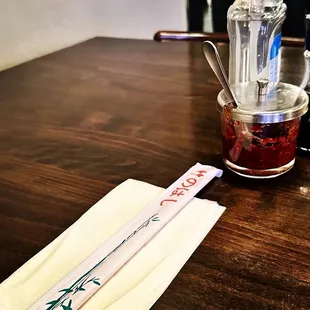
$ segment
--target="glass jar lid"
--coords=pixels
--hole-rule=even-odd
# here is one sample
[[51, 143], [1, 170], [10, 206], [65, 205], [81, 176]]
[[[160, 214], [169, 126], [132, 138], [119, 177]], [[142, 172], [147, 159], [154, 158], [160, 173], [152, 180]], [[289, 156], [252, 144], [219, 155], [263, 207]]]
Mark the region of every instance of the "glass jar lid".
[[[294, 85], [283, 83], [276, 83], [268, 82], [268, 80], [261, 80], [252, 82], [240, 83], [232, 86], [232, 89], [238, 102], [238, 108], [232, 109], [232, 119], [250, 123], [276, 123], [291, 120], [301, 116], [307, 112], [309, 99], [307, 93], [302, 89]], [[225, 95], [224, 89], [218, 94], [218, 108], [221, 113], [223, 106], [229, 103]]]

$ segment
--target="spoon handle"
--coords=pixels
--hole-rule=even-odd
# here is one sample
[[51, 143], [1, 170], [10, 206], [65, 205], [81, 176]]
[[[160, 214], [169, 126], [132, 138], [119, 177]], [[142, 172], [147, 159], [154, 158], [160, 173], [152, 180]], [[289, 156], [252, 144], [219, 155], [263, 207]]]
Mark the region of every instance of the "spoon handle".
[[216, 47], [212, 42], [208, 41], [204, 41], [202, 45], [202, 49], [205, 56], [210, 66], [217, 77], [223, 88], [224, 88], [227, 99], [234, 105], [234, 108], [237, 108], [237, 102], [236, 98], [231, 90], [226, 73], [223, 66], [220, 56]]

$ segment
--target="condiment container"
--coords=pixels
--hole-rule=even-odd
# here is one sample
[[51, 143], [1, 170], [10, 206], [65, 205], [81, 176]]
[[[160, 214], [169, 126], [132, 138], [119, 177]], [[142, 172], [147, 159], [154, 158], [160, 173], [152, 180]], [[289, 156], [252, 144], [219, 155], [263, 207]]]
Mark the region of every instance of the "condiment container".
[[255, 178], [270, 178], [278, 176], [288, 171], [294, 166], [296, 153], [296, 147], [299, 130], [301, 116], [307, 112], [309, 99], [307, 93], [299, 87], [289, 84], [268, 82], [268, 80], [263, 79], [256, 82], [239, 83], [232, 86], [234, 92], [238, 101], [238, 108], [234, 108], [228, 103], [223, 90], [218, 94], [218, 109], [221, 114], [222, 131], [223, 159], [225, 164], [229, 169], [238, 174], [246, 177]]

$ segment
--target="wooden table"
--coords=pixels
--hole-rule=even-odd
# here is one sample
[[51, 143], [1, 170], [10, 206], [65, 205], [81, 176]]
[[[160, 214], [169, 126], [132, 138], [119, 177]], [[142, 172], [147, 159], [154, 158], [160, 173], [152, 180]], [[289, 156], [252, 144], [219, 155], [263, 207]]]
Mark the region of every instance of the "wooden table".
[[[61, 233], [111, 189], [128, 178], [135, 178], [165, 187], [172, 183], [192, 165], [199, 162], [225, 169], [224, 176], [209, 185], [199, 196], [217, 201], [228, 208], [214, 228], [193, 255], [154, 307], [159, 310], [232, 309], [310, 309], [310, 159], [299, 157], [294, 169], [278, 179], [261, 181], [244, 179], [227, 171], [222, 164], [219, 117], [215, 105], [220, 86], [203, 57], [198, 43], [179, 42], [159, 43], [148, 41], [97, 38], [0, 73], [0, 282], [7, 277]], [[283, 53], [282, 79], [295, 84], [301, 81], [303, 60], [301, 48], [284, 48]], [[219, 46], [227, 67], [227, 45], [223, 44]]]

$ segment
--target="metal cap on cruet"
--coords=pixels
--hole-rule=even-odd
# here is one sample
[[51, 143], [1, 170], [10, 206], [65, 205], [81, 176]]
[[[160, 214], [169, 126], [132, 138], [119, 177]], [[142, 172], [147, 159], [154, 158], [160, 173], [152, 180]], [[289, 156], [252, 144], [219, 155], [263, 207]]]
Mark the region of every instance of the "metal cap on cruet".
[[[290, 120], [302, 116], [307, 112], [309, 99], [307, 93], [299, 87], [288, 83], [278, 83], [272, 82], [267, 79], [258, 79], [260, 80], [249, 82], [236, 84], [231, 87], [238, 101], [238, 108], [232, 110], [232, 119], [250, 123], [276, 123]], [[218, 109], [221, 111], [227, 100], [223, 91], [218, 94]]]
[[259, 103], [261, 103], [265, 101], [267, 97], [268, 91], [268, 86], [269, 80], [267, 79], [259, 79], [258, 81], [257, 79], [258, 91], [258, 95]]

